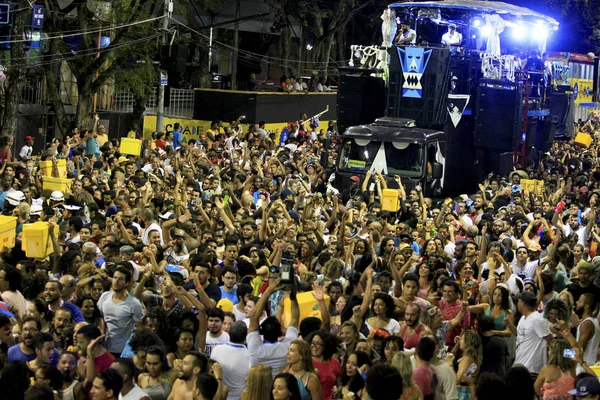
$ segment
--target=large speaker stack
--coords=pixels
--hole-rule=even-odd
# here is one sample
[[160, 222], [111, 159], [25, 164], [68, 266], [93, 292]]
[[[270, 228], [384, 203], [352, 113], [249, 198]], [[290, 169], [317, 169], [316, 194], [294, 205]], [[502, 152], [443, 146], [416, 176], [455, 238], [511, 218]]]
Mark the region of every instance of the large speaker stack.
[[346, 67], [340, 69], [340, 77], [337, 100], [338, 104], [338, 132], [343, 133], [348, 127], [352, 126], [371, 123], [384, 115], [385, 109], [385, 84], [382, 78], [373, 77], [358, 69]]
[[555, 131], [555, 136], [561, 138], [569, 138], [573, 137], [574, 115], [574, 101], [572, 92], [552, 92], [550, 99], [550, 114], [557, 117], [557, 123]]
[[394, 46], [388, 50], [390, 56], [388, 98], [386, 116], [391, 117], [396, 117], [413, 119], [419, 126], [440, 127], [445, 124], [447, 116], [447, 102], [450, 78], [450, 56], [449, 49], [435, 48], [430, 49], [417, 47]]
[[522, 89], [518, 83], [481, 79], [477, 91], [476, 110], [475, 147], [507, 152], [514, 151], [521, 142], [523, 120], [522, 116], [523, 108]]

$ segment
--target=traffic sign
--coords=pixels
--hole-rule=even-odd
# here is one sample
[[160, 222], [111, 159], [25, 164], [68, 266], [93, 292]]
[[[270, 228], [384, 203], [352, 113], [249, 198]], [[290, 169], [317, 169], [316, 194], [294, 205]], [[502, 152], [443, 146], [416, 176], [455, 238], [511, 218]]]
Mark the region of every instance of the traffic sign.
[[40, 6], [35, 6], [34, 4], [33, 8], [32, 17], [32, 27], [35, 28], [41, 28], [43, 27], [44, 17], [44, 8]]
[[161, 70], [160, 73], [160, 82], [161, 86], [167, 86], [168, 84], [168, 72], [165, 70]]

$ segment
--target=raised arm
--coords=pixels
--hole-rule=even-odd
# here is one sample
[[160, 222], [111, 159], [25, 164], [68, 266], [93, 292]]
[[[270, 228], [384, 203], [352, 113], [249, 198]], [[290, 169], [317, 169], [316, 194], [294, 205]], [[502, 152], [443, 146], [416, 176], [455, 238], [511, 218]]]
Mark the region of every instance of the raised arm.
[[[259, 329], [259, 323], [260, 317], [263, 313], [266, 307], [269, 297], [279, 289], [281, 280], [278, 278], [276, 279], [270, 279], [268, 287], [260, 298], [258, 302], [257, 302], [250, 318], [250, 322], [249, 326], [248, 333], [258, 331]], [[298, 321], [295, 322], [298, 324]]]

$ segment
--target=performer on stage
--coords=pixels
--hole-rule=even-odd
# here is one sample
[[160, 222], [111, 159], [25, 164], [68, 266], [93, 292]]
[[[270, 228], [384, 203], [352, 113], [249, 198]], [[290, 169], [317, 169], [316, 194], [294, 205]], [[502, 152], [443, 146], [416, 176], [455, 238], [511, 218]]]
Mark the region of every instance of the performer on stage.
[[412, 45], [416, 44], [416, 31], [410, 28], [406, 22], [401, 22], [399, 33], [396, 39], [396, 44], [401, 45], [408, 45], [412, 44]]
[[441, 41], [442, 45], [449, 47], [451, 54], [455, 54], [459, 52], [459, 49], [462, 42], [462, 35], [456, 31], [457, 25], [451, 22], [448, 27], [448, 31], [442, 37]]

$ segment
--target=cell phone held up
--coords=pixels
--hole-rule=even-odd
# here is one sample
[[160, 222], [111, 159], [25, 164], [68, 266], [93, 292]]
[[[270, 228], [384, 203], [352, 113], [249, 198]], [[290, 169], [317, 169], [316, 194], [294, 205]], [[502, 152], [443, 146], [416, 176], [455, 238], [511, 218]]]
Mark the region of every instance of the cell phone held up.
[[294, 284], [294, 278], [295, 272], [294, 263], [296, 256], [295, 252], [285, 251], [283, 253], [279, 270], [280, 274], [280, 279], [282, 284]]

